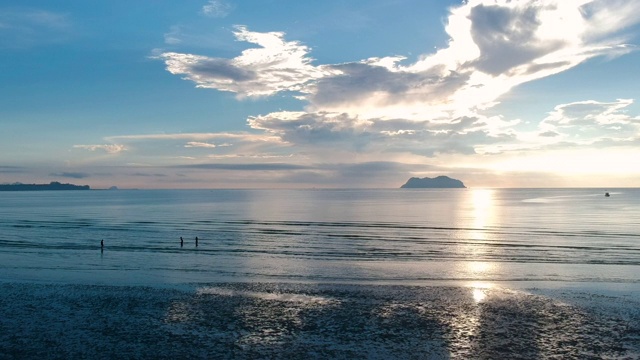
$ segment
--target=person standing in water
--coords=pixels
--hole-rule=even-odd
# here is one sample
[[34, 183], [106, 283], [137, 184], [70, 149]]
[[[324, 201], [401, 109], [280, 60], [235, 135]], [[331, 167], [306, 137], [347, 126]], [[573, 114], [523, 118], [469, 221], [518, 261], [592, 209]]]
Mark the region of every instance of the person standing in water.
[[183, 239], [184, 238], [180, 237], [180, 246], [183, 247]]
[[196, 235], [195, 240], [195, 246], [198, 247], [198, 238]]

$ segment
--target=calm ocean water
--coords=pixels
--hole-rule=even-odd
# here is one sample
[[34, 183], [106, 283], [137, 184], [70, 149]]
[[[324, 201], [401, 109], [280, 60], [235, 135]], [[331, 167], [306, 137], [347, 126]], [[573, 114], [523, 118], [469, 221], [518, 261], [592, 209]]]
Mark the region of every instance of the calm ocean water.
[[[640, 285], [640, 189], [608, 189], [612, 197], [605, 198], [603, 189], [484, 189], [394, 190], [142, 190], [47, 192], [0, 192], [0, 280], [109, 284], [170, 284], [224, 281], [263, 281], [393, 283], [411, 284], [437, 281], [595, 283]], [[101, 238], [105, 243], [104, 251], [99, 248]]]

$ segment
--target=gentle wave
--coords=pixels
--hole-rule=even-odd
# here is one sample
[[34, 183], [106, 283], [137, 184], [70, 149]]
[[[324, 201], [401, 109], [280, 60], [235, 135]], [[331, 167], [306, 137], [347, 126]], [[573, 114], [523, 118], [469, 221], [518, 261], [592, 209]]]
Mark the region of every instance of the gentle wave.
[[[0, 212], [0, 267], [15, 270], [92, 271], [99, 269], [127, 272], [142, 269], [159, 277], [181, 274], [278, 279], [337, 280], [372, 279], [469, 279], [498, 281], [532, 279], [555, 281], [594, 279], [634, 283], [640, 277], [633, 267], [640, 265], [640, 233], [635, 225], [640, 208], [640, 190], [611, 191], [615, 196], [604, 200], [600, 191], [586, 190], [483, 190], [479, 195], [471, 191], [413, 192], [391, 191], [351, 191], [346, 198], [344, 192], [212, 191], [89, 192], [85, 194], [23, 194], [5, 197]], [[104, 240], [105, 248], [101, 250], [99, 240]]]
[[[584, 231], [577, 232], [503, 228], [490, 229], [422, 226], [386, 223], [253, 221], [249, 220], [223, 221], [198, 221], [199, 228], [190, 228], [188, 224], [147, 221], [138, 221], [108, 225], [95, 221], [20, 221], [10, 226], [20, 231], [25, 229], [44, 230], [56, 230], [43, 239], [38, 237], [8, 240], [0, 240], [0, 250], [7, 251], [18, 249], [89, 250], [96, 249], [97, 242], [90, 243], [85, 238], [93, 233], [111, 236], [109, 250], [117, 251], [179, 252], [178, 239], [170, 236], [180, 228], [184, 231], [201, 234], [199, 248], [200, 253], [284, 255], [301, 258], [348, 259], [359, 261], [385, 259], [432, 260], [449, 260], [456, 259], [511, 262], [544, 262], [582, 264], [640, 264], [640, 246], [634, 240], [639, 234]], [[83, 237], [76, 240], [67, 233], [65, 237], [56, 238], [58, 232], [64, 234], [68, 230], [83, 230], [76, 235]], [[553, 243], [562, 238], [576, 238], [590, 242], [573, 242]], [[187, 246], [191, 246], [194, 240], [190, 237], [187, 241]], [[129, 240], [138, 237], [136, 241]]]

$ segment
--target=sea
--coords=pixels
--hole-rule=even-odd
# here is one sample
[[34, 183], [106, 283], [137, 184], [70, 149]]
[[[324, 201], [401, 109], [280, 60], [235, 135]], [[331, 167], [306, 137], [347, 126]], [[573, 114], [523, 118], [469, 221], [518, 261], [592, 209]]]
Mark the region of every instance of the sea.
[[0, 281], [120, 285], [168, 285], [211, 282], [273, 282], [391, 284], [491, 283], [511, 286], [582, 287], [591, 286], [638, 290], [640, 282], [640, 188], [613, 189], [563, 188], [559, 189], [334, 189], [280, 190], [119, 190], [0, 192]]
[[537, 359], [639, 359], [640, 351], [640, 189], [311, 189], [307, 190], [116, 190], [0, 192], [0, 359]]

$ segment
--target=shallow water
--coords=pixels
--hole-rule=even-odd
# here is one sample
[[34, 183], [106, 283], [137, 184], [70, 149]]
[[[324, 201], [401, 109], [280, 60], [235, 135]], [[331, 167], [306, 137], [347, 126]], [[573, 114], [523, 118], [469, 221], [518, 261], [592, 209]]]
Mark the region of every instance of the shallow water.
[[[640, 189], [441, 189], [419, 190], [396, 189], [392, 190], [139, 190], [55, 192], [0, 192], [0, 277], [6, 280], [43, 281], [101, 284], [170, 284], [227, 281], [277, 281], [418, 284], [436, 281], [554, 283], [599, 283], [638, 287], [640, 278]], [[99, 248], [101, 238], [105, 243], [104, 251]], [[612, 197], [604, 198], [604, 191], [609, 191]]]

